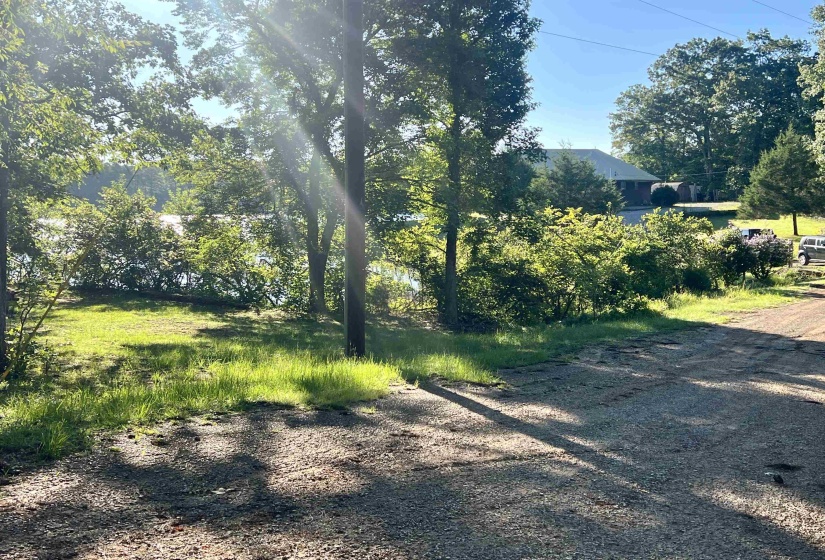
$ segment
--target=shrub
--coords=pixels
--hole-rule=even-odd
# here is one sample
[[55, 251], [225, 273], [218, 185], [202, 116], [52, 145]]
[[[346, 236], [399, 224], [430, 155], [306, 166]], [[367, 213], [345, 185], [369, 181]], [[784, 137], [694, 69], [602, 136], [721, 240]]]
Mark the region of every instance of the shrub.
[[689, 268], [684, 271], [682, 283], [685, 288], [692, 292], [700, 293], [707, 292], [713, 289], [713, 281], [710, 272], [705, 269], [699, 269]]
[[390, 315], [395, 312], [405, 310], [410, 306], [415, 294], [410, 281], [404, 281], [405, 275], [394, 270], [385, 263], [380, 263], [375, 271], [371, 271], [367, 278], [366, 285], [366, 298], [367, 310], [374, 315]]
[[[187, 248], [187, 260], [191, 267], [189, 290], [200, 295], [251, 305], [261, 305], [273, 296], [268, 281], [268, 263], [260, 257], [260, 251], [241, 223], [217, 219], [208, 219], [197, 225], [198, 235], [190, 238]], [[187, 225], [190, 235], [195, 226]]]
[[685, 287], [685, 273], [688, 269], [703, 270], [710, 278], [714, 278], [713, 261], [708, 241], [713, 232], [713, 225], [706, 219], [685, 216], [682, 212], [668, 211], [649, 214], [644, 217], [641, 225], [637, 227], [636, 234], [639, 238], [636, 250], [628, 255], [628, 264], [634, 272], [638, 282], [634, 289], [647, 297], [660, 298]]
[[746, 273], [752, 270], [756, 264], [756, 257], [751, 247], [743, 237], [740, 230], [734, 227], [729, 227], [714, 234], [712, 241], [713, 258], [716, 275], [722, 279], [726, 285], [733, 285], [742, 281]]
[[130, 196], [121, 185], [103, 189], [101, 206], [99, 210], [89, 203], [79, 203], [66, 209], [63, 215], [66, 227], [65, 239], [74, 251], [81, 251], [91, 244], [91, 249], [72, 283], [85, 288], [99, 288], [138, 291], [177, 291], [183, 272], [182, 255], [180, 251], [180, 238], [173, 230], [161, 224], [158, 214], [152, 209], [155, 200], [139, 192]]
[[775, 267], [786, 266], [791, 262], [793, 251], [793, 245], [791, 241], [768, 235], [758, 235], [747, 241], [747, 243], [754, 256], [754, 262], [751, 272], [755, 278], [762, 280], [767, 279], [770, 275], [771, 269]]
[[670, 187], [664, 186], [665, 187], [660, 187], [653, 191], [651, 195], [651, 202], [654, 206], [661, 207], [670, 207], [679, 202], [679, 195], [676, 190]]

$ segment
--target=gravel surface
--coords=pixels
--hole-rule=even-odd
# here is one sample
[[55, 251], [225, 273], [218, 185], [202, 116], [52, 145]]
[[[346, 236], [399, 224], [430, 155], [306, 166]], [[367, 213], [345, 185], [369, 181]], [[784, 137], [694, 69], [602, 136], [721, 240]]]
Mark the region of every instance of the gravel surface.
[[258, 409], [240, 414], [207, 417], [159, 426], [156, 436], [126, 432], [99, 442], [94, 450], [12, 478], [0, 490], [0, 558], [159, 558], [247, 559], [300, 558], [393, 559], [420, 558], [526, 559], [530, 558], [819, 559], [825, 555], [825, 301], [814, 292], [797, 304], [743, 316], [735, 323], [591, 348], [573, 364], [549, 364], [501, 372], [510, 385], [500, 388], [428, 385], [401, 388], [371, 408], [347, 412]]

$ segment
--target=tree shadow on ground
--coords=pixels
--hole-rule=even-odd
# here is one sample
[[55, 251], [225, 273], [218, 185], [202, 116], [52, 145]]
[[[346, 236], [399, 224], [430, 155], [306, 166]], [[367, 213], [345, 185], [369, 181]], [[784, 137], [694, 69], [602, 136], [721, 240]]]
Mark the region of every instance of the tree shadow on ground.
[[[821, 558], [825, 550], [822, 527], [825, 498], [824, 407], [813, 402], [825, 402], [824, 342], [810, 313], [799, 319], [815, 337], [775, 334], [751, 327], [722, 326], [596, 347], [577, 363], [507, 371], [505, 388], [483, 388], [422, 383], [420, 390], [378, 402], [375, 415], [332, 411], [272, 411], [262, 407], [246, 413], [168, 427], [167, 444], [157, 445], [120, 436], [115, 444], [134, 446], [121, 452], [100, 451], [61, 462], [57, 471], [47, 467], [11, 487], [12, 499], [25, 500], [24, 506], [0, 504], [0, 554], [52, 558], [76, 555], [173, 556], [184, 547], [209, 545], [196, 556], [251, 558], [295, 556], [346, 558], [523, 558], [527, 557], [638, 558]], [[769, 465], [789, 465], [784, 486], [776, 485], [765, 473]], [[141, 546], [166, 546], [167, 553]]]

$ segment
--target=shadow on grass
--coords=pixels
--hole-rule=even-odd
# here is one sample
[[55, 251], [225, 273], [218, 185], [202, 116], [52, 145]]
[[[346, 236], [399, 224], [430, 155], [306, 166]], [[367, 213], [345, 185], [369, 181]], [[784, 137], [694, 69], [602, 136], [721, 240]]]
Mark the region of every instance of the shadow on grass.
[[[339, 408], [384, 395], [399, 375], [409, 381], [430, 379], [491, 385], [499, 383], [498, 371], [555, 360], [569, 361], [585, 347], [699, 326], [703, 322], [672, 318], [653, 311], [573, 324], [507, 330], [488, 334], [461, 334], [426, 328], [409, 321], [372, 321], [367, 330], [371, 361], [356, 363], [343, 358], [341, 325], [331, 320], [288, 319], [269, 313], [259, 315], [216, 307], [126, 296], [91, 297], [62, 304], [48, 341], [82, 339], [91, 354], [81, 356], [70, 347], [63, 349], [63, 361], [80, 360], [85, 377], [71, 380], [62, 375], [33, 376], [0, 393], [0, 450], [51, 459], [87, 447], [93, 432], [211, 411], [239, 409], [251, 403], [269, 402], [277, 405]], [[167, 322], [175, 327], [169, 334], [163, 328]], [[120, 341], [106, 346], [110, 339]]]
[[[442, 558], [662, 558], [821, 558], [825, 542], [817, 539], [816, 516], [824, 501], [816, 484], [825, 464], [821, 434], [825, 427], [822, 407], [801, 402], [794, 389], [824, 390], [807, 382], [809, 373], [820, 373], [825, 343], [722, 325], [700, 335], [704, 338], [689, 349], [664, 336], [642, 344], [602, 345], [586, 361], [531, 373], [507, 372], [507, 400], [498, 389], [471, 391], [422, 381], [419, 399], [395, 399], [375, 417], [318, 411], [271, 414], [263, 409], [223, 420], [218, 427], [174, 426], [169, 447], [99, 454], [91, 460], [61, 465], [75, 486], [55, 490], [27, 509], [0, 517], [0, 553], [157, 557], [181, 556], [185, 544], [203, 546], [200, 557], [327, 555], [331, 557]], [[784, 487], [764, 477], [765, 464], [799, 464]], [[520, 439], [530, 446], [502, 455], [501, 443]], [[574, 421], [548, 421], [553, 411], [565, 411]], [[402, 429], [417, 436], [402, 442]]]

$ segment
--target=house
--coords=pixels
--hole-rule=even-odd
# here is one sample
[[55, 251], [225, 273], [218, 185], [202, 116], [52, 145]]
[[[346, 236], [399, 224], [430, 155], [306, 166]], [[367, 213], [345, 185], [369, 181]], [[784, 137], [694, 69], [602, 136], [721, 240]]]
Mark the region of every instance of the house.
[[697, 202], [697, 196], [701, 187], [699, 185], [695, 185], [684, 182], [662, 182], [652, 184], [652, 191], [662, 187], [669, 187], [677, 191], [679, 195], [679, 202]]
[[655, 176], [621, 160], [597, 149], [548, 149], [544, 151], [547, 158], [539, 165], [543, 165], [548, 169], [552, 169], [554, 159], [566, 151], [582, 160], [590, 161], [595, 167], [597, 172], [610, 180], [614, 181], [624, 198], [626, 204], [630, 206], [649, 205], [652, 185], [661, 180]]

